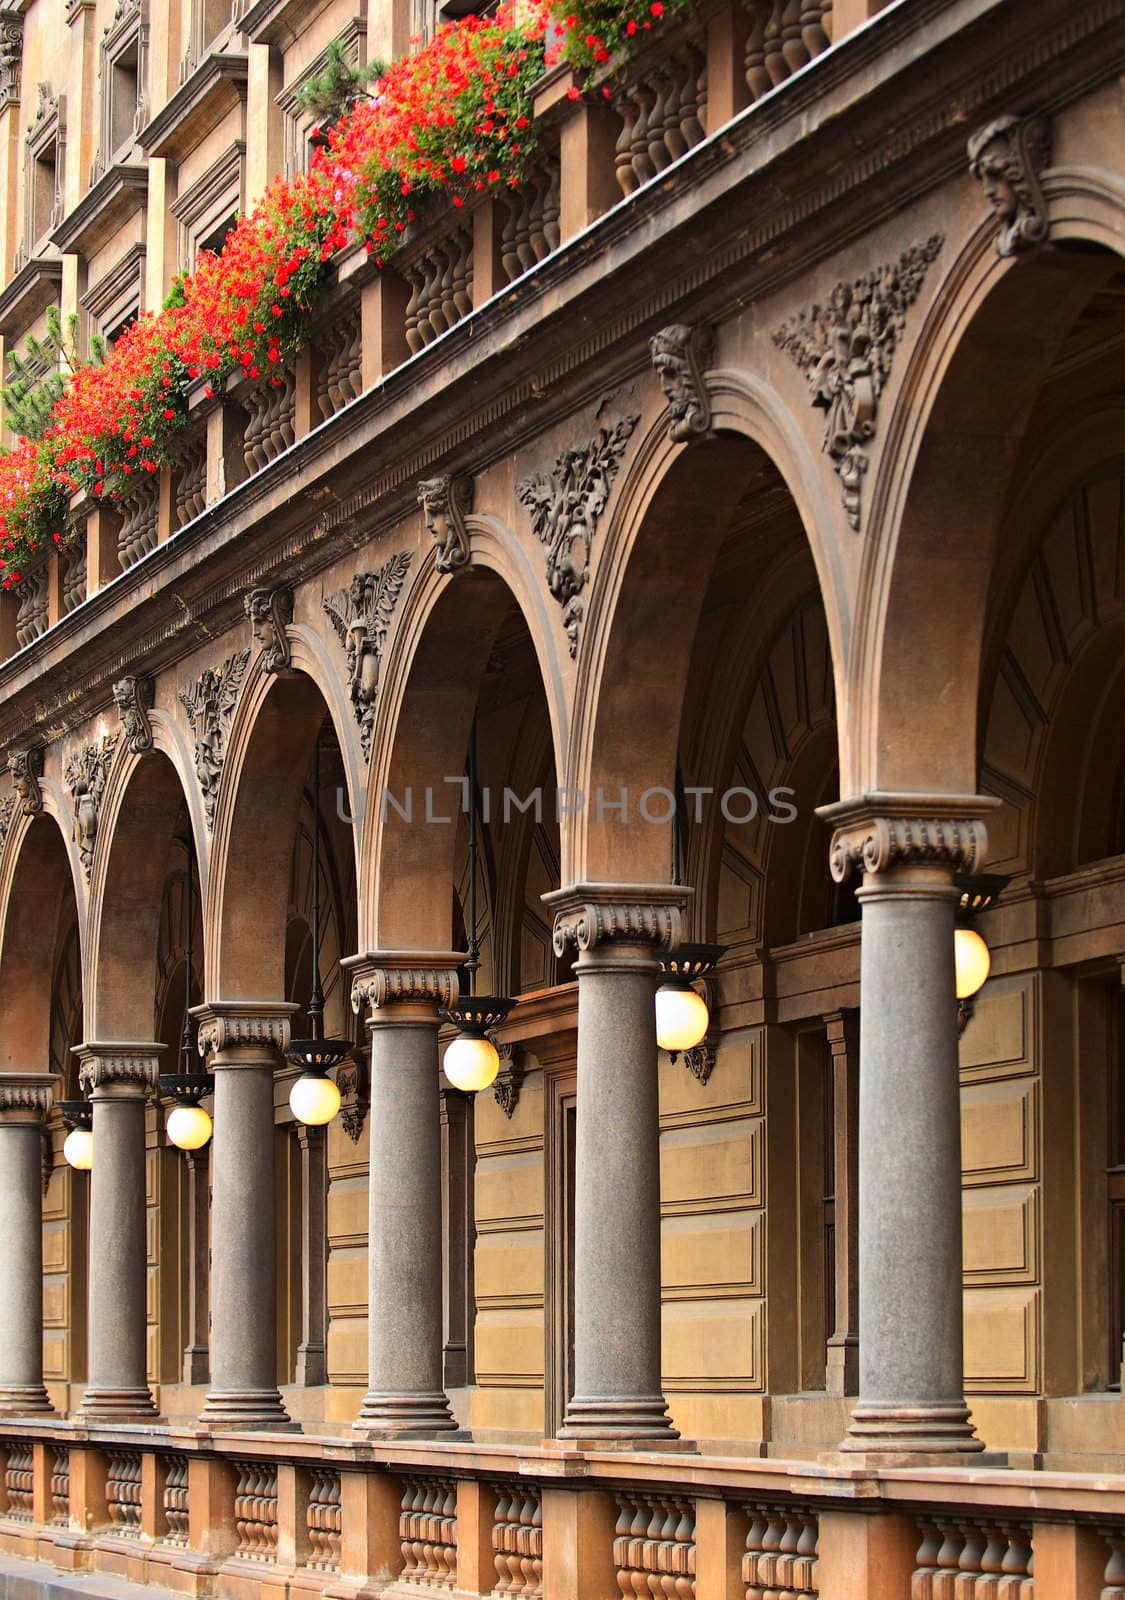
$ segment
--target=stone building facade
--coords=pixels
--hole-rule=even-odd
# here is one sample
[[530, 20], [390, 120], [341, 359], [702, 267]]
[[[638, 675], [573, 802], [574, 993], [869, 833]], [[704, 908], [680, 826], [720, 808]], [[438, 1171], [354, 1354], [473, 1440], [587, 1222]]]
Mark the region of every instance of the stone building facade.
[[[430, 217], [383, 273], [358, 249], [342, 265], [310, 348], [282, 390], [201, 391], [181, 463], [120, 509], [76, 504], [85, 539], [0, 597], [0, 1209], [0, 1561], [224, 1597], [374, 1593], [726, 1599], [1119, 1600], [1125, 1593], [1125, 723], [1125, 129], [1123, 0], [714, 1], [662, 36], [601, 105], [549, 74], [536, 100], [549, 134], [542, 170], [512, 199]], [[6, 0], [0, 8], [0, 333], [11, 350], [57, 305], [109, 336], [151, 305], [277, 171], [301, 166], [309, 132], [295, 95], [339, 37], [359, 60], [396, 54], [437, 19], [402, 0]], [[496, 1088], [469, 1099], [443, 1083], [441, 1010], [462, 980], [474, 872], [483, 992], [510, 996]], [[674, 1061], [656, 1047], [653, 991], [681, 939], [722, 943], [704, 1044]], [[343, 1112], [323, 1131], [293, 1121], [286, 1044], [306, 1028], [316, 960], [329, 1032], [359, 1047], [339, 1071]], [[215, 1078], [212, 1144], [189, 1156], [170, 1146], [155, 1078], [177, 1060], [185, 1030]], [[953, 998], [955, 875], [1008, 880], [980, 921], [992, 974], [966, 1017]], [[57, 1100], [93, 1099], [93, 1172], [67, 1166]], [[480, 854], [471, 868], [465, 760], [476, 730]], [[318, 951], [311, 949], [313, 879], [322, 884]]]

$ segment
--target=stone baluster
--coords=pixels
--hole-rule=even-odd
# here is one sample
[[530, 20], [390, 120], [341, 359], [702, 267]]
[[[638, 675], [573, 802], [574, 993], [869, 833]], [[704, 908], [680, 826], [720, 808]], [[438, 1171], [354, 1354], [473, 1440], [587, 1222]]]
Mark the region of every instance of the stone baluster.
[[555, 914], [554, 947], [560, 958], [577, 946], [578, 1006], [575, 1270], [575, 1391], [566, 1408], [561, 1437], [668, 1443], [678, 1437], [669, 1420], [661, 1383], [658, 1071], [654, 997], [659, 978], [659, 955], [678, 945], [687, 890], [668, 886], [578, 885], [543, 897]]
[[199, 1025], [198, 1047], [215, 1079], [212, 1160], [211, 1386], [199, 1421], [207, 1427], [275, 1428], [290, 1426], [277, 1386], [274, 1146], [274, 1074], [289, 1039], [289, 1019], [296, 1006], [283, 1002], [223, 1002], [192, 1008]]
[[451, 1003], [457, 992], [456, 955], [387, 953], [349, 962], [354, 974], [352, 1002], [357, 1014], [366, 1010], [371, 1041], [370, 1099], [369, 1348], [369, 1388], [355, 1426], [359, 1431], [386, 1436], [443, 1433], [457, 1428], [443, 1386], [442, 1264], [438, 1027], [440, 1007]]
[[155, 1043], [87, 1043], [76, 1048], [81, 1062], [80, 1079], [93, 1101], [93, 1164], [90, 1183], [88, 1332], [88, 1382], [79, 1415], [92, 1420], [150, 1417], [157, 1413], [147, 1381], [145, 1106], [147, 1096], [155, 1087], [163, 1046]]
[[43, 1381], [43, 1301], [42, 1272], [43, 1122], [51, 1103], [54, 1078], [46, 1073], [7, 1074], [0, 1075], [0, 1286], [0, 1414], [15, 1415], [52, 1411]]

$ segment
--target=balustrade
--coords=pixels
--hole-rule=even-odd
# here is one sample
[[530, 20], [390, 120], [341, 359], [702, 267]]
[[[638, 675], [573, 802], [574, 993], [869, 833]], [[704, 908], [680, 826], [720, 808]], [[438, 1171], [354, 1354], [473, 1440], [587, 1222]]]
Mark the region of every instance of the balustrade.
[[51, 1509], [51, 1522], [65, 1526], [69, 1522], [70, 1508], [70, 1452], [66, 1449], [54, 1449], [51, 1453], [51, 1476], [50, 1487]]
[[62, 610], [64, 615], [68, 614], [87, 599], [87, 576], [88, 568], [85, 542], [81, 541], [70, 548], [67, 554], [65, 568], [62, 579]]
[[331, 1572], [338, 1570], [340, 1565], [342, 1522], [340, 1474], [326, 1469], [316, 1469], [312, 1474], [310, 1490], [306, 1513], [306, 1525], [309, 1553], [306, 1565], [313, 1570]]
[[497, 1580], [494, 1594], [519, 1597], [523, 1600], [541, 1600], [543, 1571], [542, 1497], [536, 1486], [503, 1485], [498, 1491], [492, 1536], [492, 1543]]
[[648, 1593], [652, 1600], [695, 1600], [696, 1543], [694, 1502], [674, 1497], [618, 1495], [618, 1514], [613, 1551], [618, 1586], [625, 1600]]
[[362, 363], [361, 326], [357, 309], [354, 314], [335, 321], [318, 336], [317, 345], [321, 359], [316, 381], [315, 396], [321, 419], [326, 421], [358, 397], [362, 389], [361, 367]]
[[750, 1520], [742, 1566], [745, 1600], [796, 1600], [800, 1597], [819, 1594], [819, 1529], [816, 1512], [801, 1507], [751, 1503], [746, 1509]]
[[245, 1560], [263, 1563], [274, 1563], [277, 1558], [278, 1532], [278, 1468], [267, 1463], [244, 1461], [238, 1463], [234, 1508], [237, 1555]]
[[427, 1477], [423, 1478], [404, 1478], [400, 1520], [400, 1535], [403, 1561], [402, 1580], [416, 1584], [451, 1589], [456, 1585], [457, 1553], [456, 1483], [448, 1478]]
[[158, 541], [159, 481], [155, 474], [139, 477], [121, 503], [121, 522], [118, 534], [118, 555], [122, 570], [126, 570], [155, 548]]
[[248, 473], [257, 472], [295, 442], [296, 383], [292, 373], [286, 373], [263, 385], [250, 389], [242, 400], [249, 418], [244, 437], [243, 456]]
[[141, 1499], [142, 1465], [140, 1452], [135, 1451], [109, 1451], [107, 1457], [108, 1464], [106, 1488], [107, 1510], [114, 1533], [129, 1537], [139, 1536], [141, 1526]]
[[1031, 1528], [1017, 1522], [991, 1523], [957, 1517], [941, 1518], [919, 1524], [922, 1538], [911, 1583], [911, 1600], [1034, 1600]]
[[18, 601], [15, 628], [16, 640], [19, 648], [24, 648], [32, 643], [44, 633], [49, 625], [48, 569], [45, 564], [33, 572], [23, 574], [17, 590]]
[[206, 439], [204, 433], [197, 433], [186, 440], [181, 455], [175, 490], [175, 527], [182, 527], [202, 513], [206, 504], [206, 478], [207, 460]]
[[163, 1536], [165, 1542], [183, 1546], [187, 1546], [189, 1534], [188, 1458], [179, 1454], [167, 1457], [162, 1500], [165, 1530]]
[[33, 1517], [33, 1484], [34, 1478], [33, 1449], [30, 1444], [17, 1443], [10, 1446], [7, 1452], [5, 1467], [5, 1490], [7, 1502], [6, 1516], [14, 1521], [30, 1522]]

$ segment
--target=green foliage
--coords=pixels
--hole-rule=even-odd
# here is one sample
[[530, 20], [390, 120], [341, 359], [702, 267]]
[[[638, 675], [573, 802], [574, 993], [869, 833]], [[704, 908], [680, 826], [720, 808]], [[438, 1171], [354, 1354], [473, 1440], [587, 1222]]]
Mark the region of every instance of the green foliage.
[[296, 98], [299, 105], [314, 116], [320, 125], [336, 123], [360, 99], [366, 95], [369, 85], [384, 76], [387, 70], [386, 64], [379, 60], [372, 60], [362, 67], [353, 66], [348, 59], [343, 41], [334, 40], [327, 46], [324, 71], [309, 80], [299, 91]]
[[12, 431], [28, 439], [41, 440], [51, 425], [53, 407], [62, 395], [71, 376], [83, 365], [103, 365], [107, 354], [107, 342], [99, 335], [91, 335], [89, 359], [83, 361], [78, 352], [78, 317], [72, 313], [64, 330], [59, 306], [50, 306], [47, 311], [47, 328], [44, 338], [29, 334], [22, 353], [13, 349], [8, 358], [9, 378], [0, 391], [8, 424]]

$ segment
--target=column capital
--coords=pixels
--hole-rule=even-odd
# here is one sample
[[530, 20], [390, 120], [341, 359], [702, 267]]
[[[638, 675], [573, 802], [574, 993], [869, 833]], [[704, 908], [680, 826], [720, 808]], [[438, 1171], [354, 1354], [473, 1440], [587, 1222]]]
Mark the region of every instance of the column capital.
[[263, 1000], [239, 1001], [214, 1000], [191, 1008], [191, 1015], [198, 1025], [197, 1048], [202, 1057], [240, 1047], [284, 1053], [290, 1041], [290, 1019], [299, 1008], [295, 1003]]
[[87, 1041], [72, 1048], [80, 1063], [79, 1080], [83, 1090], [94, 1091], [113, 1086], [140, 1096], [155, 1088], [159, 1071], [160, 1058], [166, 1049], [163, 1044], [147, 1041], [127, 1041], [97, 1042]]
[[984, 817], [1001, 804], [994, 796], [905, 794], [873, 792], [817, 808], [817, 815], [834, 827], [829, 859], [831, 873], [835, 882], [844, 882], [855, 873], [879, 873], [901, 865], [945, 866], [954, 871], [977, 872], [987, 858], [987, 832]]
[[682, 940], [684, 914], [693, 889], [680, 885], [581, 883], [542, 895], [543, 902], [554, 914], [553, 944], [557, 956], [562, 957], [571, 946], [584, 953], [606, 944], [651, 945], [655, 951], [673, 951]]
[[366, 1009], [372, 1012], [396, 1005], [424, 1006], [436, 1010], [450, 1006], [459, 993], [458, 968], [466, 958], [463, 954], [443, 952], [376, 951], [346, 959], [340, 964], [352, 976], [351, 1001], [353, 1010], [358, 1016]]
[[40, 1123], [50, 1109], [58, 1080], [56, 1075], [48, 1073], [6, 1073], [0, 1073], [0, 1123]]

